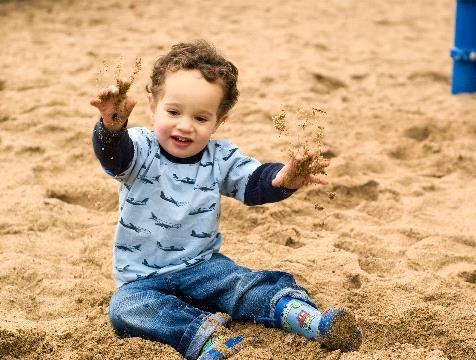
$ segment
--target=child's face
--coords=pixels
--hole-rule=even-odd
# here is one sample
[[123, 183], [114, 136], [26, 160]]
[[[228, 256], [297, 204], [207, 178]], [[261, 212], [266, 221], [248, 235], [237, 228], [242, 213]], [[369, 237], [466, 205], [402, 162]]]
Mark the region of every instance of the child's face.
[[207, 82], [198, 70], [180, 70], [175, 72], [168, 73], [160, 93], [156, 100], [149, 94], [149, 102], [153, 117], [156, 137], [161, 146], [169, 153], [180, 158], [190, 157], [200, 152], [207, 144], [210, 138], [224, 118], [217, 119], [218, 108], [223, 97], [223, 89], [219, 84]]

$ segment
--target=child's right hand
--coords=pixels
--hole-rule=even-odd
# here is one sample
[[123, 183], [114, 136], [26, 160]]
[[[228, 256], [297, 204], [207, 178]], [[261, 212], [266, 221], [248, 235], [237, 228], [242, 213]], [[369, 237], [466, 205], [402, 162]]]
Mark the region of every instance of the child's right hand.
[[101, 90], [95, 98], [91, 99], [90, 104], [99, 109], [105, 127], [111, 131], [119, 131], [127, 120], [137, 102], [137, 101], [127, 96], [126, 93], [132, 83], [129, 81], [120, 81], [120, 79], [116, 85], [111, 85], [108, 87]]

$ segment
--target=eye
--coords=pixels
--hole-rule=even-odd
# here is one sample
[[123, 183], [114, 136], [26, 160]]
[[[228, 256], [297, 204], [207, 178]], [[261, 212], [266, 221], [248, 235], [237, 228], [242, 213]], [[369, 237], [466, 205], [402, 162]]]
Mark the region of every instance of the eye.
[[201, 116], [197, 116], [196, 119], [196, 120], [200, 122], [205, 122], [209, 120], [205, 117]]
[[172, 116], [176, 116], [180, 114], [179, 113], [177, 110], [172, 109], [168, 109], [167, 112], [169, 114]]

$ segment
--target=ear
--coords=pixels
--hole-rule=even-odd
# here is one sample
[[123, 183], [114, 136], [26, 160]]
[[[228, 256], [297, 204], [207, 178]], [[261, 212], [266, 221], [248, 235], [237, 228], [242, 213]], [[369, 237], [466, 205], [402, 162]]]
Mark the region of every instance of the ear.
[[222, 123], [223, 123], [227, 120], [228, 116], [228, 114], [226, 114], [219, 119], [217, 121], [213, 130], [212, 134], [216, 132], [216, 131]]
[[154, 112], [155, 113], [157, 105], [157, 102], [153, 95], [150, 93], [148, 93], [147, 98], [148, 96], [148, 101], [150, 110], [153, 116]]

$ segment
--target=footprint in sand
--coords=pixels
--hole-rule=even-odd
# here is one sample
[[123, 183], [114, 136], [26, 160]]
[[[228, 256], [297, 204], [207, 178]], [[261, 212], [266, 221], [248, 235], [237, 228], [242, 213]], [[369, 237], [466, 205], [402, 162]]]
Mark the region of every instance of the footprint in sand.
[[378, 200], [379, 194], [379, 183], [374, 180], [369, 180], [361, 184], [348, 185], [340, 184], [335, 184], [332, 191], [336, 192], [336, 194], [341, 194], [345, 198], [350, 200], [350, 203], [359, 203], [364, 200], [369, 201], [374, 201]]
[[320, 94], [328, 94], [338, 89], [347, 87], [346, 83], [336, 78], [326, 75], [319, 73], [313, 73], [312, 75], [315, 82], [313, 86], [311, 87], [311, 91]]
[[431, 130], [429, 126], [424, 125], [422, 126], [413, 126], [408, 128], [403, 132], [404, 136], [420, 142], [425, 140], [430, 136], [431, 132]]
[[46, 198], [54, 198], [69, 204], [78, 205], [87, 209], [103, 211], [113, 211], [117, 209], [118, 203], [116, 194], [109, 191], [91, 188], [76, 188], [57, 186], [59, 187], [50, 187], [46, 189]]
[[45, 148], [41, 146], [29, 145], [25, 145], [27, 146], [21, 146], [17, 149], [15, 153], [18, 155], [30, 155], [28, 156], [37, 155], [41, 155], [45, 153]]
[[[403, 131], [403, 138], [398, 139], [397, 145], [395, 145], [387, 151], [388, 156], [395, 159], [405, 161], [419, 159], [424, 157], [430, 153], [429, 148], [435, 148], [433, 143], [423, 142], [429, 138], [434, 133], [435, 129], [425, 123], [424, 125], [411, 126]], [[422, 147], [421, 143], [425, 144]]]
[[476, 264], [476, 240], [472, 238], [467, 238], [455, 236], [428, 236], [409, 247], [405, 253], [409, 266], [415, 269], [433, 271], [443, 277], [453, 279], [472, 279], [474, 275]]
[[476, 269], [475, 269], [471, 271], [463, 271], [458, 273], [458, 276], [466, 282], [473, 284], [476, 284]]
[[[396, 252], [388, 250], [388, 244], [385, 243], [385, 239], [367, 234], [354, 234], [347, 236], [342, 235], [334, 244], [335, 248], [346, 251], [357, 255], [360, 268], [367, 273], [382, 276], [387, 275], [398, 270], [395, 265], [398, 263], [400, 255]], [[351, 275], [348, 279], [348, 287], [358, 288], [362, 278]]]
[[449, 75], [448, 75], [444, 73], [431, 71], [424, 71], [420, 72], [415, 72], [411, 74], [408, 76], [408, 80], [412, 81], [413, 82], [420, 82], [424, 83], [431, 82], [436, 83], [449, 84]]
[[272, 231], [266, 234], [266, 238], [272, 242], [277, 244], [282, 245], [295, 249], [299, 248], [305, 245], [300, 239], [302, 238], [300, 231], [294, 226], [290, 226], [282, 225], [278, 231]]
[[[0, 340], [0, 344], [7, 346], [1, 348], [6, 350], [6, 353], [0, 350], [0, 354], [14, 355], [14, 358], [30, 358], [31, 355], [35, 355], [37, 349], [41, 349], [46, 353], [53, 352], [54, 346], [46, 338], [46, 333], [37, 329], [32, 324], [29, 329], [24, 328], [26, 321], [21, 322], [4, 320], [6, 323], [0, 325], [1, 328], [0, 333], [1, 337]], [[14, 328], [18, 326], [20, 328]], [[10, 326], [13, 329], [9, 329]]]
[[476, 263], [471, 263], [463, 261], [455, 261], [454, 263], [450, 263], [442, 267], [437, 273], [441, 276], [451, 279], [459, 279], [467, 283], [472, 284], [476, 284]]
[[324, 146], [325, 150], [321, 152], [322, 156], [326, 159], [330, 159], [335, 158], [338, 156], [338, 153], [334, 150], [330, 148], [327, 144], [324, 144]]
[[340, 184], [332, 184], [332, 191], [337, 195], [331, 201], [328, 197], [328, 192], [318, 188], [305, 190], [305, 200], [314, 203], [318, 203], [325, 207], [349, 208], [353, 208], [366, 201], [372, 202], [378, 200], [379, 196], [379, 183], [374, 180], [370, 180], [360, 183], [346, 184], [342, 183]]

